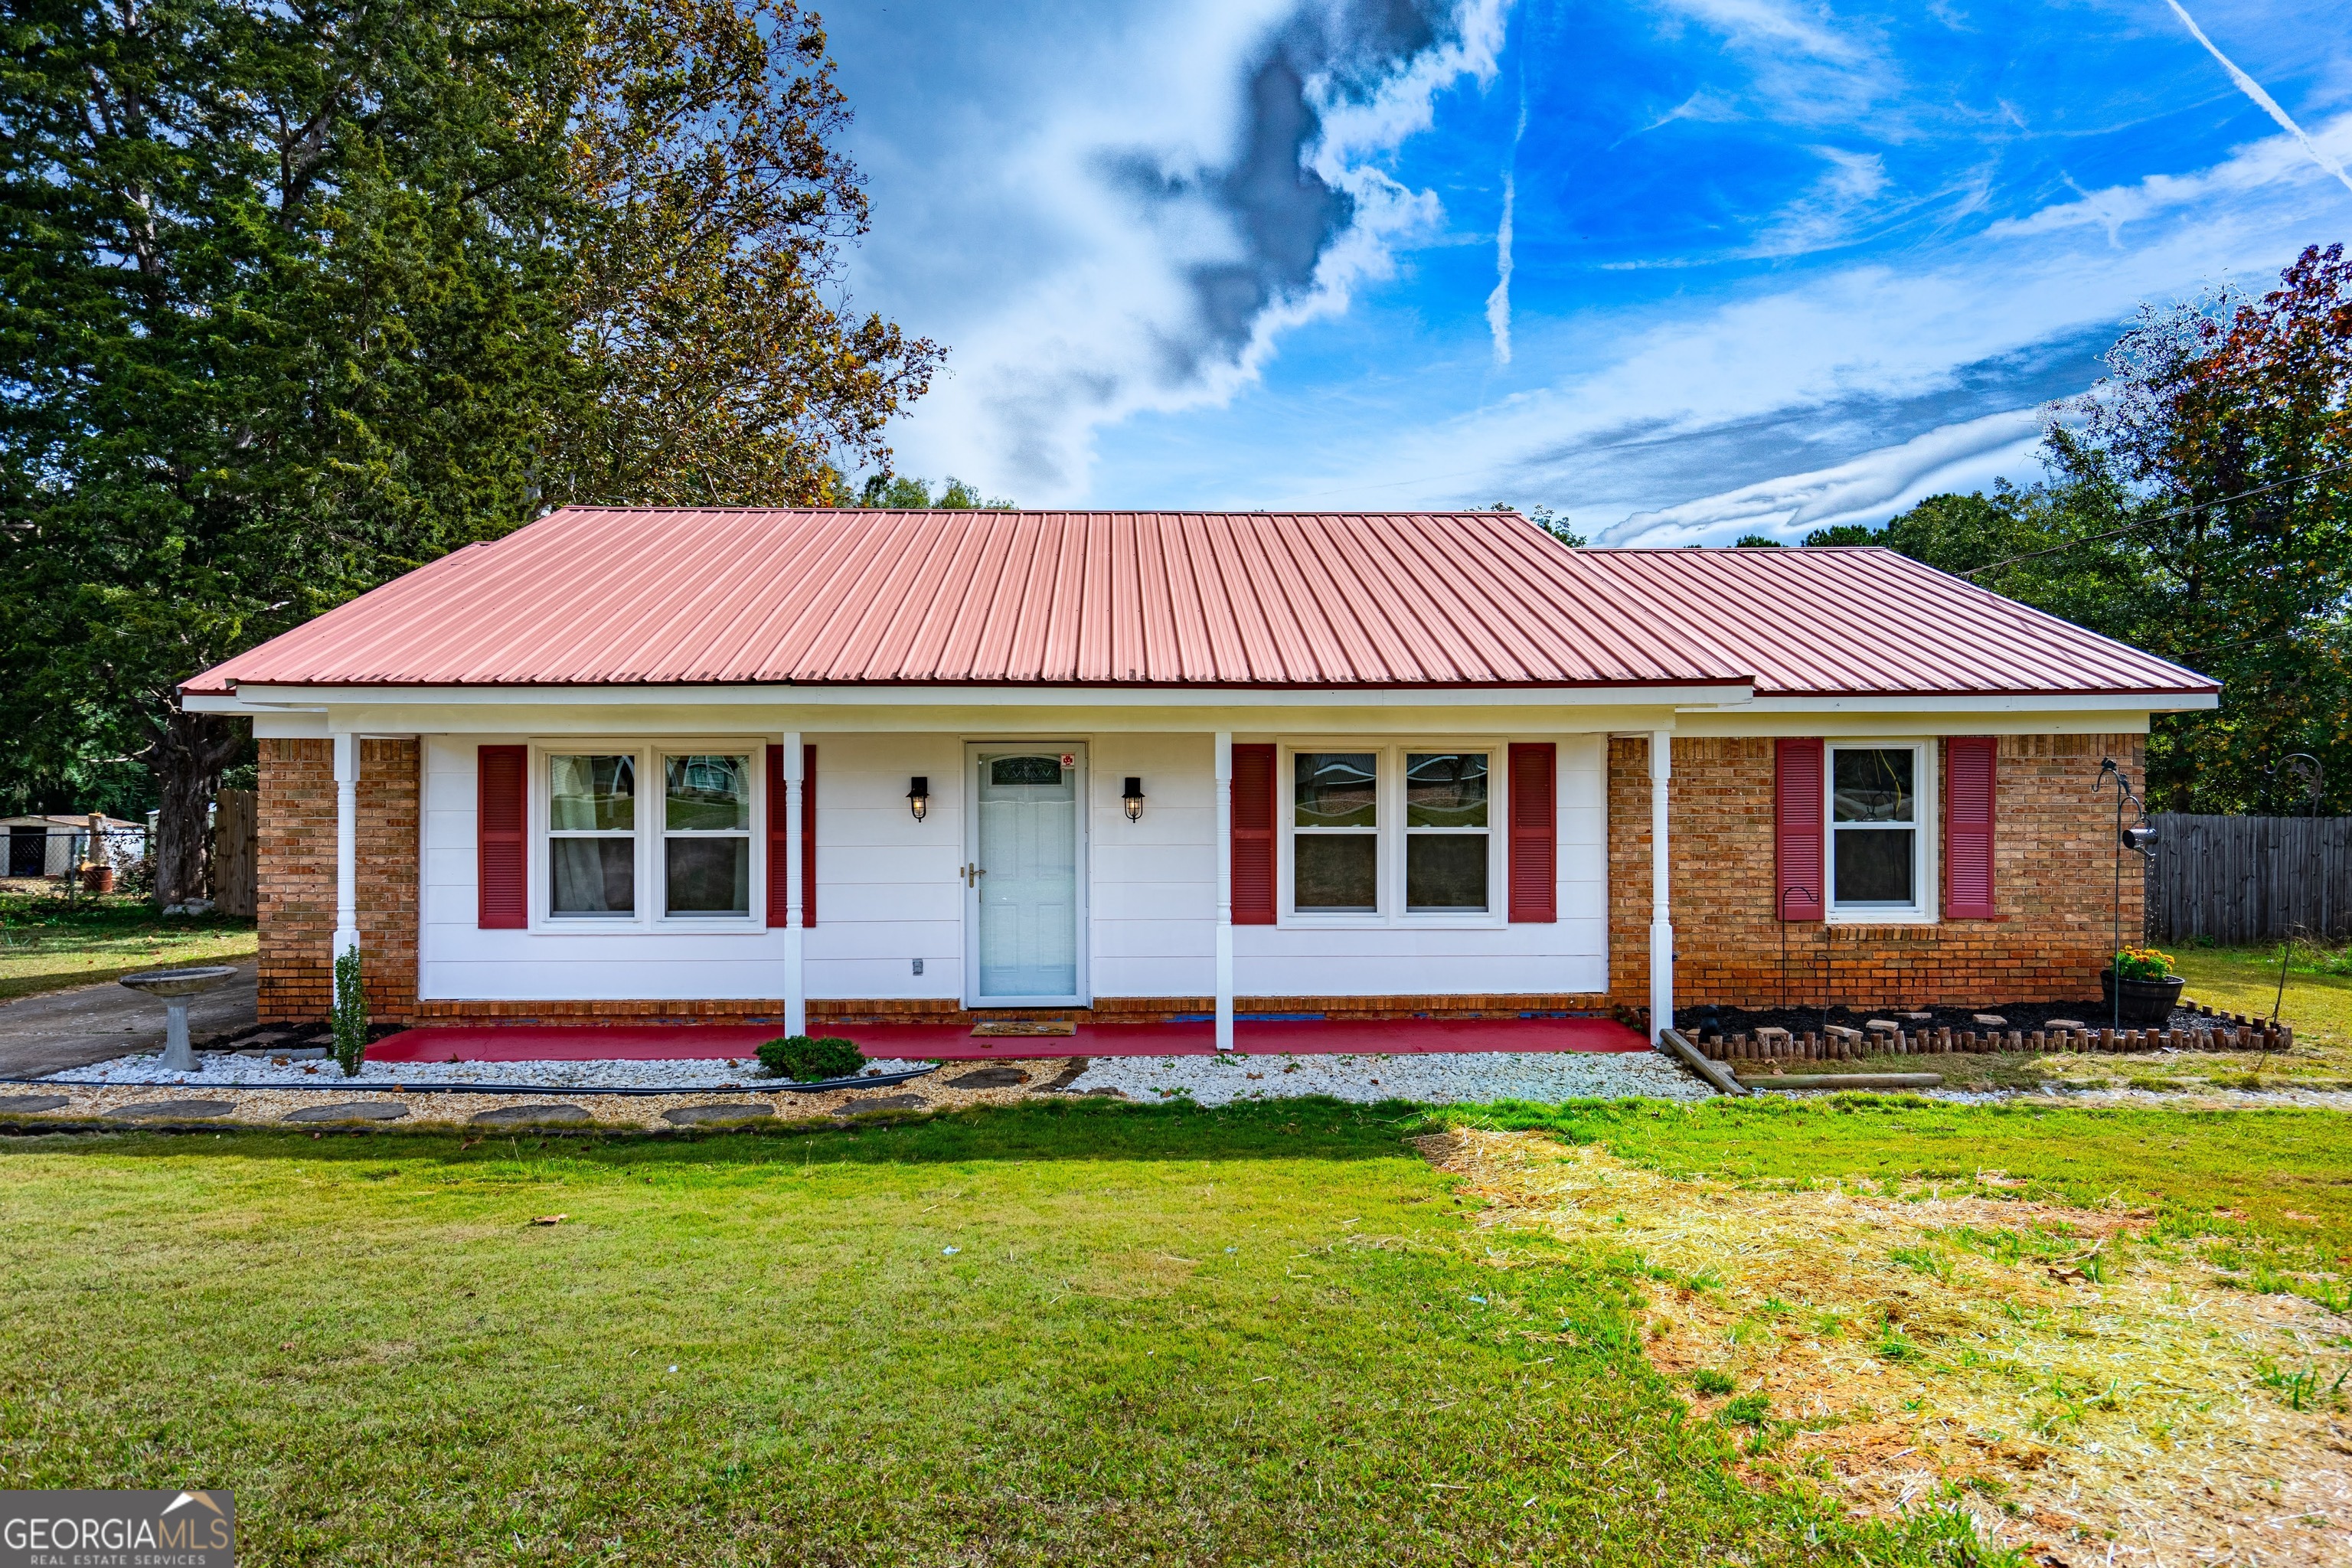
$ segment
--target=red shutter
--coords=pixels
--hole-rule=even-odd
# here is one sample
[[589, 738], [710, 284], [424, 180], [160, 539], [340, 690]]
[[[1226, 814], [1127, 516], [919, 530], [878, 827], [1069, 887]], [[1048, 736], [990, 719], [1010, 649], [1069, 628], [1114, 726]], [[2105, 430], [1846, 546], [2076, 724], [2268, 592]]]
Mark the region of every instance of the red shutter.
[[1556, 745], [1552, 743], [1512, 743], [1508, 748], [1508, 920], [1513, 922], [1557, 922], [1557, 865]]
[[1823, 919], [1825, 898], [1823, 742], [1817, 738], [1788, 738], [1776, 741], [1777, 809], [1776, 848], [1778, 917], [1789, 921], [1812, 921]]
[[478, 747], [478, 924], [480, 929], [521, 929], [527, 926], [526, 784], [528, 748], [521, 745], [485, 745]]
[[771, 743], [764, 748], [767, 800], [766, 847], [766, 925], [771, 928], [785, 928], [789, 919], [789, 872], [788, 846], [790, 802], [783, 767], [783, 747]]
[[1276, 747], [1271, 744], [1235, 744], [1232, 746], [1231, 846], [1232, 920], [1234, 924], [1276, 924]]
[[1948, 738], [1945, 747], [1945, 917], [1954, 919], [1994, 919], [1993, 855], [1996, 780], [1996, 742], [1987, 737]]
[[802, 848], [803, 926], [813, 929], [817, 923], [816, 796], [816, 746], [804, 743], [803, 750], [800, 826]]

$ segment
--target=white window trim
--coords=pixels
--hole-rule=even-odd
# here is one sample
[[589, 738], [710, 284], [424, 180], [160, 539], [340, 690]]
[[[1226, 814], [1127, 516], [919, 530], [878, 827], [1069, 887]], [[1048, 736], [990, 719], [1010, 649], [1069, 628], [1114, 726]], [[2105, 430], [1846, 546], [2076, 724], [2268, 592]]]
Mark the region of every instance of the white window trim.
[[[1823, 879], [1830, 890], [1824, 905], [1826, 923], [1837, 925], [1927, 925], [1938, 923], [1940, 906], [1940, 746], [1936, 741], [1909, 737], [1879, 739], [1841, 738], [1825, 742], [1822, 781], [1823, 841]], [[1836, 833], [1840, 830], [1834, 819], [1835, 753], [1844, 750], [1908, 750], [1915, 756], [1915, 904], [1910, 907], [1840, 907], [1835, 897]]]
[[[1345, 736], [1280, 741], [1276, 748], [1277, 929], [1498, 930], [1507, 925], [1507, 740], [1480, 737], [1410, 738]], [[1380, 903], [1376, 913], [1349, 913], [1300, 910], [1295, 902], [1296, 755], [1325, 752], [1372, 752], [1378, 757], [1376, 885]], [[1482, 752], [1488, 757], [1487, 908], [1482, 911], [1437, 910], [1408, 912], [1405, 908], [1405, 758], [1408, 753]]]
[[[622, 737], [579, 736], [530, 741], [530, 771], [527, 783], [530, 890], [529, 929], [535, 932], [583, 937], [658, 934], [749, 937], [766, 933], [767, 871], [766, 740], [743, 737], [693, 737], [648, 741]], [[689, 754], [742, 755], [749, 758], [751, 868], [748, 914], [698, 914], [672, 917], [663, 910], [662, 847], [667, 836], [662, 811], [665, 757]], [[624, 917], [557, 915], [551, 911], [551, 758], [559, 755], [625, 755], [636, 758], [638, 784], [635, 858], [638, 909]]]

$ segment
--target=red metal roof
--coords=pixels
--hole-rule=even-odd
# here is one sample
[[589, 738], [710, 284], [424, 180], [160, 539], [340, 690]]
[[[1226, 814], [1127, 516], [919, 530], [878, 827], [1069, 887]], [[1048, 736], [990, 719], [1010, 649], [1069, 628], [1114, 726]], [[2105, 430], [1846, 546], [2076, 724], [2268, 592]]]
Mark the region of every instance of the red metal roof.
[[236, 684], [342, 686], [551, 686], [778, 682], [1328, 687], [1640, 686], [1744, 683], [1765, 692], [2189, 692], [2213, 689], [2203, 678], [1880, 550], [1567, 551], [1516, 514], [925, 511], [573, 508], [431, 563], [194, 679], [190, 693], [225, 692]]

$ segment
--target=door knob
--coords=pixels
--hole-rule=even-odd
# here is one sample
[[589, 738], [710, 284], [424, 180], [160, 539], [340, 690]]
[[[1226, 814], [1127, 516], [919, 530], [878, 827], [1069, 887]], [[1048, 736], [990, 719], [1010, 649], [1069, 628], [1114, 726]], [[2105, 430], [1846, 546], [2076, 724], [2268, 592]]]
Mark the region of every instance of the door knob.
[[964, 880], [968, 888], [976, 888], [978, 879], [986, 874], [985, 868], [974, 864], [967, 864], [959, 868], [959, 874]]

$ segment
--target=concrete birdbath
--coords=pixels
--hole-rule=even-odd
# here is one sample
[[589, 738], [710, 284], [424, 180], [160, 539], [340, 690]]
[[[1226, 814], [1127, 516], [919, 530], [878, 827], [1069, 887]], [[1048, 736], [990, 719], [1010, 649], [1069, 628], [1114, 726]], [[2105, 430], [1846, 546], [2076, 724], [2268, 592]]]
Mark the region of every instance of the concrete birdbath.
[[194, 1071], [198, 1067], [191, 1046], [187, 1011], [194, 997], [226, 984], [237, 975], [234, 967], [222, 965], [151, 972], [123, 976], [118, 981], [121, 985], [164, 1000], [167, 1009], [166, 1040], [160, 1065], [166, 1071]]

